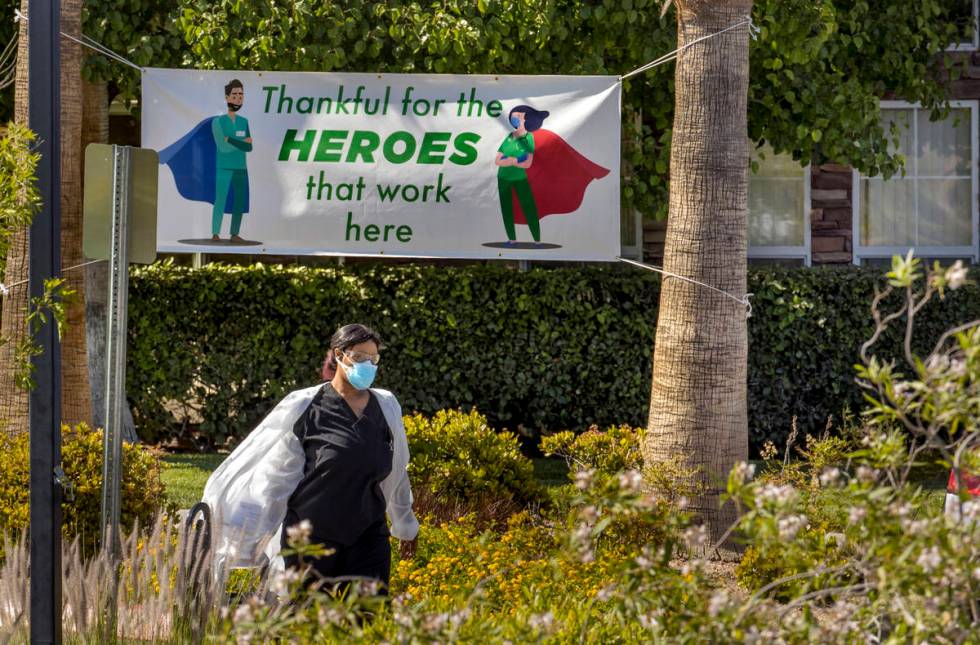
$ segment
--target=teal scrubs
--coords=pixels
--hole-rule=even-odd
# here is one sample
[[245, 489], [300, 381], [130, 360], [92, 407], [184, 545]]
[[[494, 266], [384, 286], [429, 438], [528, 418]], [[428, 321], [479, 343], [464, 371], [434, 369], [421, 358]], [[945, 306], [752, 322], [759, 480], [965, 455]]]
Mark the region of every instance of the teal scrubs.
[[244, 207], [244, 199], [248, 184], [246, 160], [246, 152], [251, 151], [252, 145], [244, 140], [251, 137], [248, 121], [242, 116], [235, 116], [234, 120], [226, 114], [212, 120], [212, 131], [217, 149], [216, 163], [215, 198], [212, 214], [212, 235], [220, 235], [223, 217], [229, 189], [234, 189], [232, 212], [231, 235], [239, 235]]
[[[498, 171], [498, 189], [506, 235], [510, 241], [516, 240], [515, 219], [513, 204], [513, 192], [517, 194], [518, 201], [524, 214], [529, 229], [535, 242], [540, 242], [539, 215], [527, 177], [526, 169], [513, 166], [499, 166]], [[498, 149], [504, 156], [517, 159], [534, 153], [534, 141], [532, 133], [527, 133], [523, 136], [517, 137], [512, 134], [507, 136]]]

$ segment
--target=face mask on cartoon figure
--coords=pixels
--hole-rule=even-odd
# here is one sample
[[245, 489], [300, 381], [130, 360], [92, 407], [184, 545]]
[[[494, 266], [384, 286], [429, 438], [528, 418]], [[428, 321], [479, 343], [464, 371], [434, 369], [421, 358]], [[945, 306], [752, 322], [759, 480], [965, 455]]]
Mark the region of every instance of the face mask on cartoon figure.
[[521, 124], [519, 119], [515, 116], [511, 115], [509, 120], [511, 124], [515, 129], [519, 128]]

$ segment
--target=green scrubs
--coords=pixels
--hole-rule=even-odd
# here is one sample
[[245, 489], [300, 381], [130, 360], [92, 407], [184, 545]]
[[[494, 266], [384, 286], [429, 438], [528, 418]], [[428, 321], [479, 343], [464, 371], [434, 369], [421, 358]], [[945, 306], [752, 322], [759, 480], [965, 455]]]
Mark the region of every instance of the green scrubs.
[[[513, 202], [513, 193], [516, 192], [519, 203], [524, 214], [529, 229], [535, 242], [540, 241], [540, 235], [538, 211], [527, 177], [526, 169], [513, 166], [499, 166], [498, 171], [498, 189], [505, 229], [509, 240], [513, 242], [516, 238]], [[516, 159], [522, 156], [534, 154], [534, 140], [531, 133], [527, 133], [520, 137], [508, 135], [498, 149], [504, 156]]]
[[251, 137], [248, 121], [243, 116], [237, 116], [233, 119], [226, 114], [212, 120], [212, 131], [217, 149], [216, 163], [215, 198], [212, 214], [212, 235], [220, 235], [223, 217], [229, 189], [234, 189], [232, 212], [231, 235], [239, 235], [244, 207], [244, 201], [247, 185], [246, 153], [252, 149], [252, 145], [244, 140]]

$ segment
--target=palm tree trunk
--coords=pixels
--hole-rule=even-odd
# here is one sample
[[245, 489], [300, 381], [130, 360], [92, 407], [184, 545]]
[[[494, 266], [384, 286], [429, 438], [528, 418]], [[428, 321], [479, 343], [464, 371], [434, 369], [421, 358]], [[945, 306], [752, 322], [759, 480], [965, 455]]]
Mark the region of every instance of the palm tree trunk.
[[[28, 393], [15, 385], [15, 348], [25, 335], [25, 321], [28, 298], [27, 280], [29, 275], [28, 233], [26, 229], [14, 234], [9, 248], [3, 282], [7, 284], [17, 284], [2, 301], [2, 317], [0, 321], [0, 335], [7, 341], [0, 346], [0, 422], [7, 433], [12, 435], [26, 432], [28, 427]], [[17, 123], [28, 124], [28, 36], [27, 23], [21, 20], [18, 24], [18, 43], [15, 85], [15, 97], [14, 118]], [[28, 0], [21, 0], [21, 11], [26, 14], [28, 10]]]
[[[695, 44], [678, 56], [675, 73], [675, 110], [671, 149], [669, 213], [664, 262], [666, 270], [741, 297], [746, 291], [748, 137], [747, 133], [748, 46], [749, 30], [747, 25]], [[719, 496], [733, 463], [747, 458], [747, 331], [745, 307], [714, 290], [673, 278], [663, 278], [654, 352], [652, 393], [644, 457], [648, 465], [678, 459], [689, 470], [697, 491], [690, 500], [690, 509], [703, 519], [714, 545], [737, 517], [731, 503], [721, 507]], [[679, 46], [746, 20], [751, 13], [752, 0], [676, 0]], [[733, 546], [728, 542], [720, 555], [733, 555]]]
[[[63, 268], [82, 263], [81, 155], [80, 146], [82, 99], [81, 92], [81, 46], [64, 38], [61, 43], [61, 255]], [[69, 286], [77, 292], [75, 303], [68, 309], [66, 334], [62, 341], [62, 420], [66, 423], [90, 422], [91, 411], [85, 338], [84, 271], [72, 270], [64, 274]], [[9, 340], [0, 350], [0, 418], [7, 420], [6, 432], [13, 434], [28, 431], [28, 394], [14, 385], [14, 346], [26, 332], [24, 325], [27, 302], [27, 291], [25, 283], [4, 299], [1, 334]], [[27, 85], [28, 43], [27, 24], [21, 21], [19, 34], [17, 73], [15, 88], [15, 119], [22, 123], [28, 123], [28, 89]], [[27, 279], [29, 271], [27, 230], [15, 236], [8, 255], [4, 282], [12, 283]], [[82, 0], [61, 0], [61, 30], [78, 38], [80, 33]], [[21, 0], [21, 11], [27, 15], [29, 1]]]
[[[81, 70], [84, 56], [81, 46], [77, 42], [63, 38], [61, 44], [61, 178], [61, 226], [61, 252], [63, 268], [81, 265], [85, 260], [82, 251], [82, 170], [83, 160], [81, 142], [83, 102]], [[70, 424], [92, 421], [86, 342], [85, 289], [84, 270], [74, 269], [63, 274], [77, 295], [73, 305], [68, 310], [67, 328], [62, 343], [62, 422]], [[77, 38], [81, 35], [82, 0], [61, 0], [61, 30]]]

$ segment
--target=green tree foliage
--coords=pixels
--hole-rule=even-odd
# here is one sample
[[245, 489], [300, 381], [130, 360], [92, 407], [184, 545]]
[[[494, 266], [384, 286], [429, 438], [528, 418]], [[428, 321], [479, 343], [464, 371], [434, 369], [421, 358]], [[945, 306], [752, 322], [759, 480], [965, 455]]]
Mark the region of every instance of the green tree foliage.
[[[142, 66], [361, 72], [564, 74], [623, 74], [675, 48], [674, 14], [660, 15], [661, 0], [547, 0], [345, 1], [297, 0], [293, 2], [222, 0], [86, 0], [82, 32]], [[888, 134], [878, 126], [878, 98], [887, 93], [920, 103], [940, 116], [943, 110], [942, 80], [959, 73], [943, 50], [964, 30], [961, 4], [944, 0], [901, 2], [886, 0], [757, 0], [752, 17], [761, 30], [751, 47], [749, 135], [756, 144], [770, 143], [777, 152], [788, 152], [803, 163], [832, 161], [853, 164], [866, 174], [892, 174], [900, 169], [901, 159], [888, 153]], [[673, 100], [673, 67], [669, 63], [624, 82], [623, 187], [624, 204], [650, 215], [665, 216]], [[137, 71], [94, 54], [84, 68], [87, 79], [112, 81], [112, 93], [135, 99], [140, 91]], [[12, 87], [0, 94], [0, 116], [12, 110]], [[2, 22], [0, 43], [13, 37], [13, 24]], [[9, 16], [18, 2], [7, 2]]]
[[[676, 45], [674, 14], [660, 15], [661, 0], [536, 0], [356, 1], [345, 2], [297, 1], [179, 0], [173, 28], [180, 32], [180, 63], [202, 68], [384, 72], [547, 74], [623, 74], [673, 49]], [[761, 30], [751, 46], [749, 135], [756, 144], [770, 143], [777, 152], [789, 152], [803, 163], [833, 161], [853, 164], [866, 174], [891, 174], [899, 170], [902, 159], [888, 152], [888, 136], [878, 125], [878, 98], [888, 92], [922, 104], [939, 116], [943, 110], [942, 80], [953, 74], [952, 62], [940, 54], [962, 28], [955, 6], [944, 0], [898, 3], [888, 0], [758, 0], [752, 17]], [[665, 216], [670, 137], [673, 114], [673, 67], [667, 64], [624, 82], [623, 195], [627, 205], [650, 215]], [[160, 37], [151, 44], [141, 41], [138, 52], [160, 51], [169, 62], [171, 37]], [[123, 22], [132, 39], [146, 29]]]

